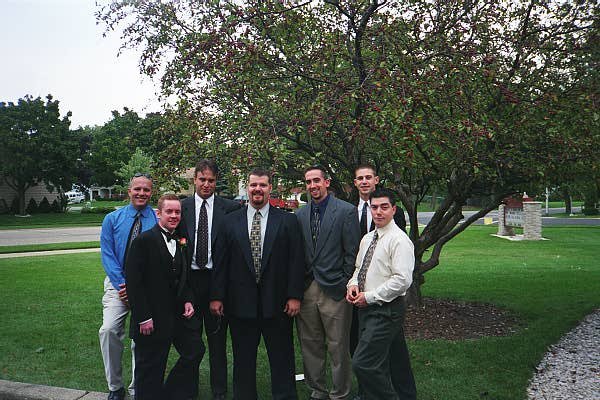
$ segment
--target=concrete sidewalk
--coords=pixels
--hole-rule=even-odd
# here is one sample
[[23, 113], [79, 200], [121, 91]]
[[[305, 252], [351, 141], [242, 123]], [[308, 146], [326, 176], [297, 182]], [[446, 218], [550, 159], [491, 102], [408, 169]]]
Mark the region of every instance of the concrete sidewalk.
[[0, 380], [0, 400], [106, 400], [108, 394], [97, 392], [91, 392], [80, 390], [39, 385], [15, 382], [4, 380]]

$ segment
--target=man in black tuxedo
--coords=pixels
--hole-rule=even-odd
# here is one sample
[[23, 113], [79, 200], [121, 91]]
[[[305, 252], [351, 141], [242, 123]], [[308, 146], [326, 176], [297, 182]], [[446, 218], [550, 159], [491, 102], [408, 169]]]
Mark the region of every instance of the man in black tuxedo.
[[[185, 260], [185, 249], [180, 241], [172, 236], [181, 219], [181, 207], [179, 199], [174, 195], [164, 195], [158, 201], [158, 224], [152, 229], [141, 234], [133, 241], [125, 267], [129, 301], [131, 308], [130, 335], [135, 343], [136, 366], [135, 371], [135, 391], [137, 400], [176, 400], [191, 399], [197, 395], [198, 385], [198, 369], [205, 350], [201, 337], [199, 319], [195, 317], [191, 291], [188, 285], [188, 266]], [[167, 360], [171, 344], [174, 345], [180, 356], [164, 384], [163, 383]]]
[[292, 327], [293, 318], [299, 311], [303, 295], [304, 259], [299, 225], [294, 215], [269, 205], [269, 196], [272, 189], [269, 172], [255, 168], [249, 175], [248, 188], [249, 206], [227, 215], [223, 235], [215, 259], [216, 264], [215, 275], [211, 289], [211, 312], [220, 316], [227, 314], [230, 320], [234, 359], [233, 385], [235, 400], [257, 400], [256, 377], [256, 361], [258, 345], [262, 334], [269, 357], [272, 386], [272, 400], [296, 400], [294, 353]]
[[194, 175], [195, 195], [182, 200], [182, 223], [179, 230], [188, 237], [187, 265], [191, 267], [190, 284], [195, 300], [194, 307], [199, 317], [203, 320], [208, 344], [210, 371], [210, 381], [213, 400], [225, 400], [227, 391], [227, 366], [226, 343], [228, 321], [225, 316], [217, 317], [209, 313], [209, 302], [210, 284], [214, 268], [215, 245], [224, 227], [225, 214], [242, 207], [239, 203], [214, 195], [218, 176], [218, 167], [213, 160], [200, 160], [196, 165]]

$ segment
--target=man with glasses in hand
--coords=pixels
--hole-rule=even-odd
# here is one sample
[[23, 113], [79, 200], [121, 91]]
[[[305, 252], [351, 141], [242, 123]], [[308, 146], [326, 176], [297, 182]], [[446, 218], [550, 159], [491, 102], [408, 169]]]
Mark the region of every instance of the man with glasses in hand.
[[[153, 209], [148, 204], [151, 198], [153, 182], [149, 174], [136, 173], [130, 180], [128, 191], [130, 204], [106, 215], [103, 221], [100, 240], [101, 244], [101, 260], [107, 276], [104, 281], [104, 295], [102, 299], [103, 309], [103, 323], [99, 330], [99, 338], [109, 392], [108, 400], [124, 400], [125, 392], [122, 374], [122, 356], [124, 348], [123, 342], [125, 338], [125, 321], [130, 309], [126, 289], [124, 267], [128, 251], [133, 240], [142, 232], [149, 230], [158, 222]], [[134, 373], [135, 367], [134, 354], [134, 344], [132, 341], [132, 380], [129, 388], [130, 396], [134, 399]]]

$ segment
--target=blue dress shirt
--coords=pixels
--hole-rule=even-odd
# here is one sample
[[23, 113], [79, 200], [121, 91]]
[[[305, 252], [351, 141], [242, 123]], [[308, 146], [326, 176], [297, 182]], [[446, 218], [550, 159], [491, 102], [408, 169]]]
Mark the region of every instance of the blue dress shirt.
[[[110, 213], [103, 220], [100, 239], [101, 251], [101, 258], [104, 269], [113, 286], [116, 290], [120, 290], [119, 285], [125, 283], [124, 268], [124, 258], [130, 231], [134, 222], [137, 210], [130, 204]], [[157, 222], [157, 217], [152, 207], [146, 206], [141, 212], [142, 232], [151, 229]]]

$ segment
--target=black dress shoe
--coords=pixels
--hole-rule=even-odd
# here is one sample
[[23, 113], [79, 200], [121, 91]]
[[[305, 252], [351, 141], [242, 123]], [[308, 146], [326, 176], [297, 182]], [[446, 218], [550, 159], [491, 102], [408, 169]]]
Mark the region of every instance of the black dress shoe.
[[122, 388], [116, 391], [110, 391], [108, 396], [108, 400], [124, 400], [125, 398], [125, 390], [126, 389]]

